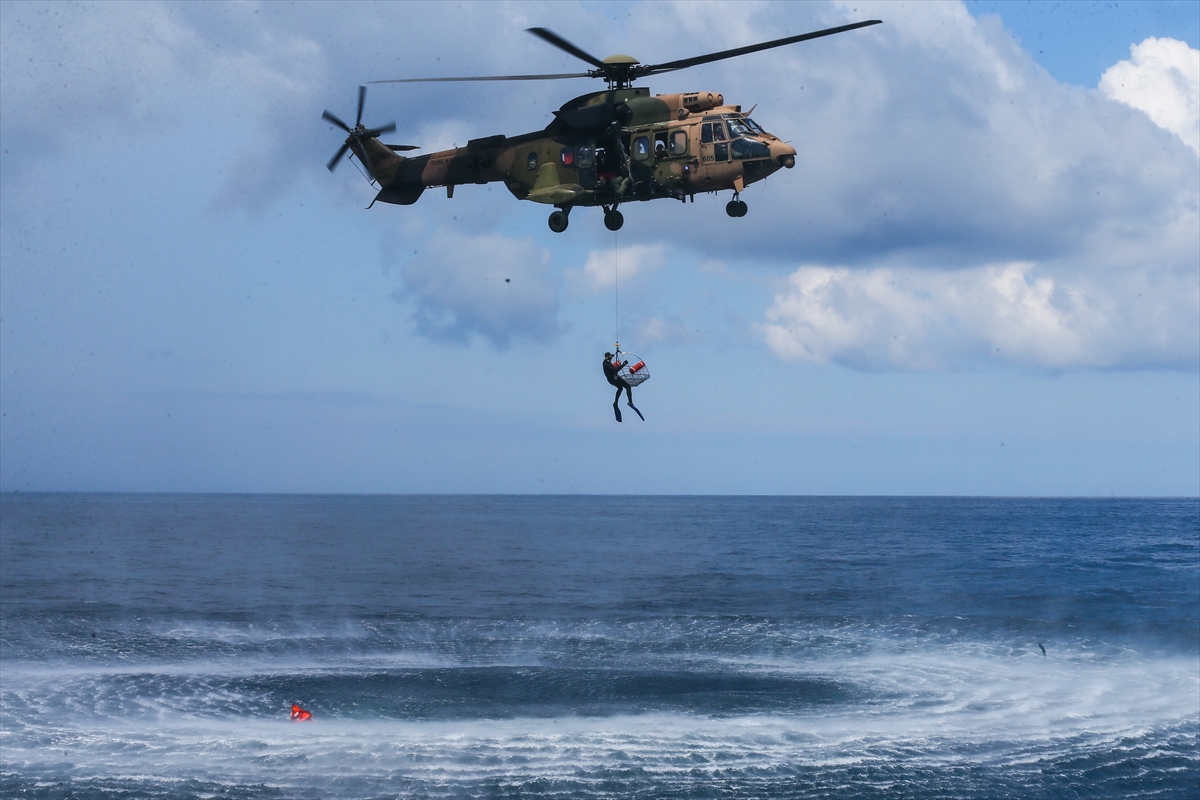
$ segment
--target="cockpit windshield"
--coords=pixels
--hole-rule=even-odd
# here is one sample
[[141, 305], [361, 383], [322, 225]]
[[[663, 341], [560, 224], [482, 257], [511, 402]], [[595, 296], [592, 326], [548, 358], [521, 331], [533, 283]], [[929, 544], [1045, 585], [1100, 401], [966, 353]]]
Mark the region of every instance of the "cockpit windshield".
[[726, 119], [731, 139], [746, 136], [766, 135], [766, 131], [749, 117], [727, 116]]
[[755, 132], [742, 119], [730, 117], [727, 121], [731, 139], [747, 135], [751, 135]]

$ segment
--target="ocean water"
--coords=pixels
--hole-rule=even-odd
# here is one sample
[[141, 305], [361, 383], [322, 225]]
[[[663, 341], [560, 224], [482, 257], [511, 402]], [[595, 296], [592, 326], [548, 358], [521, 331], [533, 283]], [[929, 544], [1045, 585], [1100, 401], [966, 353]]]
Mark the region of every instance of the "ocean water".
[[[0, 496], [0, 795], [7, 798], [998, 798], [1194, 798], [1200, 795], [1200, 501], [701, 497], [409, 497], [46, 495]], [[293, 701], [314, 713], [309, 723], [288, 720]]]

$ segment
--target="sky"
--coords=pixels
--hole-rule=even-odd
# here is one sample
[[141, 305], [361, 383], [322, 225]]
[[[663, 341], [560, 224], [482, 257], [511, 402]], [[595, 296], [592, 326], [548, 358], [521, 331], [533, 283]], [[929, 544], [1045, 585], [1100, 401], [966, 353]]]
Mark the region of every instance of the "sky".
[[[1101, 2], [516, 3], [6, 3], [0, 17], [0, 491], [1198, 496], [1200, 488], [1200, 3]], [[523, 30], [544, 25], [600, 57], [621, 52], [653, 64], [875, 17], [882, 25], [649, 79], [651, 92], [718, 91], [798, 149], [797, 165], [746, 189], [747, 217], [728, 218], [723, 195], [625, 205], [625, 228], [608, 233], [597, 209], [577, 209], [565, 234], [549, 231], [546, 206], [517, 201], [497, 184], [428, 191], [415, 206], [368, 206], [375, 192], [350, 164], [325, 170], [344, 136], [320, 118], [323, 109], [352, 118], [358, 84], [389, 78], [580, 71], [580, 63]], [[371, 85], [364, 122], [399, 126], [386, 140], [434, 151], [486, 135], [540, 130], [561, 103], [601, 86], [580, 81]], [[616, 340], [648, 362], [653, 377], [633, 393], [647, 420], [614, 421], [600, 357]]]

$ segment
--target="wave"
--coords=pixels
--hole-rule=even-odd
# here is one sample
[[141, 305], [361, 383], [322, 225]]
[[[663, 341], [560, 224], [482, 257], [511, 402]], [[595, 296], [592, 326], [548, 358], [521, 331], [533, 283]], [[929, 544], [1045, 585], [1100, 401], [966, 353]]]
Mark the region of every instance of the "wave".
[[960, 725], [939, 731], [865, 723], [861, 717], [828, 716], [819, 720], [777, 715], [754, 715], [717, 719], [662, 713], [585, 718], [430, 721], [327, 719], [300, 726], [281, 721], [217, 719], [169, 721], [153, 725], [116, 725], [53, 733], [37, 749], [5, 743], [6, 776], [0, 786], [61, 778], [76, 787], [161, 789], [168, 794], [187, 781], [213, 787], [240, 787], [236, 793], [250, 795], [255, 787], [285, 796], [357, 797], [373, 793], [466, 796], [511, 792], [539, 796], [689, 796], [699, 789], [718, 792], [723, 787], [758, 796], [809, 796], [799, 788], [839, 787], [839, 796], [912, 795], [992, 796], [1005, 782], [1024, 796], [1047, 796], [1047, 783], [1097, 796], [1136, 796], [1142, 792], [1115, 777], [1137, 767], [1146, 794], [1181, 786], [1197, 768], [1195, 720], [1108, 731], [1048, 731], [1021, 737], [996, 732], [964, 741]]

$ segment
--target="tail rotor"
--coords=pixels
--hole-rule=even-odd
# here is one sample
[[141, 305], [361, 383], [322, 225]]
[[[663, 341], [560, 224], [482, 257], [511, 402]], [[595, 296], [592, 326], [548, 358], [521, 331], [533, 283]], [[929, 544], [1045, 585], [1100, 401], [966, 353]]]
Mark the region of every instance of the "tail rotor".
[[[367, 128], [362, 123], [366, 92], [366, 86], [359, 86], [357, 109], [354, 128], [348, 125], [338, 117], [328, 110], [323, 111], [322, 118], [349, 134], [347, 138], [332, 158], [327, 164], [327, 168], [332, 172], [348, 151], [352, 148], [374, 178], [373, 171], [368, 159], [362, 157], [362, 144], [368, 140], [376, 138], [383, 134], [396, 131], [396, 123], [392, 122], [377, 128]], [[396, 152], [415, 150], [420, 147], [412, 145], [395, 145], [385, 144], [384, 146]]]

